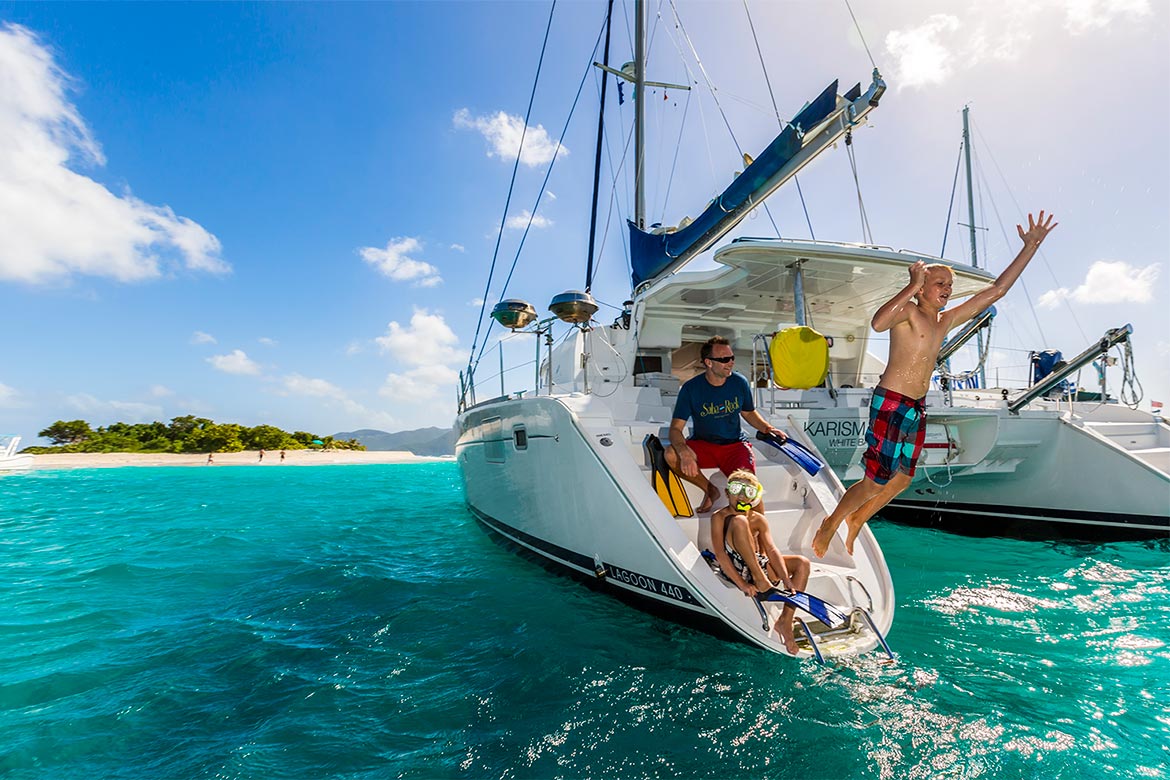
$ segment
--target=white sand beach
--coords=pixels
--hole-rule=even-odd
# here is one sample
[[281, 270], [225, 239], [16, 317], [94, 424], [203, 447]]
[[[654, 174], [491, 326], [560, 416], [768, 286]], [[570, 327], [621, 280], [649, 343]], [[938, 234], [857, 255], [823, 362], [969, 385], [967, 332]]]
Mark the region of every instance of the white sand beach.
[[261, 462], [258, 451], [246, 451], [230, 453], [215, 453], [209, 465], [207, 453], [183, 454], [103, 453], [43, 454], [33, 456], [32, 468], [37, 470], [54, 469], [97, 468], [140, 466], [194, 466], [214, 468], [224, 466], [257, 466], [266, 467], [322, 465], [391, 464], [451, 460], [451, 458], [417, 456], [407, 451], [295, 450], [286, 450], [283, 463], [279, 450], [266, 451]]

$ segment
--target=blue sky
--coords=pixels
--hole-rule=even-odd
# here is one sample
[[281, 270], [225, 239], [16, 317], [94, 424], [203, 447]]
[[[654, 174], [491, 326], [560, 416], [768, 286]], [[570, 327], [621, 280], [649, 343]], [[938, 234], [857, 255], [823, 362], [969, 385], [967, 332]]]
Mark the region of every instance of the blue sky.
[[[366, 427], [396, 430], [452, 423], [457, 370], [466, 363], [550, 9], [548, 2], [213, 4], [0, 3], [0, 286], [4, 334], [0, 356], [0, 431], [27, 439], [57, 419], [138, 422], [186, 414], [326, 434]], [[1163, 95], [1170, 41], [1167, 8], [1144, 0], [1041, 0], [1032, 3], [860, 2], [852, 4], [869, 48], [891, 88], [855, 144], [861, 188], [875, 243], [937, 253], [941, 246], [965, 102], [972, 107], [987, 261], [998, 272], [1015, 254], [1014, 224], [1028, 209], [1054, 211], [1061, 224], [999, 310], [993, 355], [1009, 375], [1031, 348], [1053, 347], [1075, 355], [1109, 327], [1133, 322], [1138, 371], [1148, 400], [1170, 398], [1169, 154], [1164, 135], [1170, 112]], [[778, 129], [742, 2], [675, 2], [652, 6], [651, 76], [667, 82], [705, 81], [691, 47], [717, 91], [651, 93], [648, 163], [650, 218], [670, 223], [699, 212], [742, 166], [719, 111], [723, 110], [744, 152], [757, 153]], [[507, 294], [543, 305], [558, 292], [583, 285], [598, 81], [589, 75]], [[872, 65], [843, 3], [748, 3], [779, 111], [789, 116], [833, 79], [867, 82]], [[532, 211], [600, 29], [603, 3], [559, 2], [507, 219], [521, 226]], [[849, 161], [842, 146], [800, 176], [817, 239], [863, 240]], [[620, 171], [594, 291], [604, 303], [619, 304], [629, 290], [622, 240], [631, 195]], [[795, 189], [788, 186], [769, 202], [784, 236], [809, 236]], [[620, 163], [631, 104], [617, 106], [611, 89], [607, 183]], [[611, 60], [630, 59], [628, 6], [615, 30]], [[507, 227], [498, 263], [507, 273], [522, 230]], [[952, 223], [946, 256], [966, 258], [966, 235]], [[737, 233], [771, 234], [768, 216], [757, 213]], [[529, 368], [508, 373], [509, 390], [530, 385]]]

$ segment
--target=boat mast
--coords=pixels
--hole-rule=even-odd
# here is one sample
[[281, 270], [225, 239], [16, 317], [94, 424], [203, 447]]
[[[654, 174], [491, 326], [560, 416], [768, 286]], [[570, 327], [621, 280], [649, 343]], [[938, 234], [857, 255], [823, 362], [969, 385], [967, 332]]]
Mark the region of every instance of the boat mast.
[[645, 85], [645, 11], [644, 0], [635, 0], [635, 87], [634, 92], [635, 120], [635, 224], [641, 231], [645, 229], [644, 159], [644, 114], [643, 93]]
[[[968, 210], [968, 221], [971, 262], [972, 267], [978, 268], [977, 237], [973, 196], [973, 185], [971, 159], [971, 146], [969, 126], [969, 105], [965, 105], [962, 112], [963, 124], [963, 143], [965, 163]], [[979, 370], [979, 388], [986, 388], [985, 367], [981, 364]], [[976, 335], [979, 354], [983, 355], [984, 345], [984, 334], [980, 332]]]
[[965, 164], [968, 208], [968, 222], [971, 257], [971, 266], [978, 268], [977, 243], [973, 197], [972, 169], [971, 164], [971, 148], [969, 128], [969, 106], [964, 106], [962, 113], [963, 123], [963, 141]]
[[603, 58], [602, 80], [595, 157], [594, 177], [592, 202], [587, 267], [584, 292], [591, 292], [594, 263], [598, 202], [600, 183], [600, 170], [602, 157], [604, 134], [604, 115], [606, 106], [607, 80], [606, 73], [609, 63], [609, 58], [611, 35], [613, 0], [609, 0], [606, 17], [606, 31]]

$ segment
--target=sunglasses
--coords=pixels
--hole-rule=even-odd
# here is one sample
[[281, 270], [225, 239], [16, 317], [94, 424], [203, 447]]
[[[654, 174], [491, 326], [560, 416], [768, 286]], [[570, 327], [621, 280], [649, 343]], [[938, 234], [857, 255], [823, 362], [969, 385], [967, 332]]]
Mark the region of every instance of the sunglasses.
[[706, 358], [709, 360], [720, 363], [726, 364], [734, 361], [736, 356], [732, 355], [731, 356], [721, 357], [713, 357]]
[[727, 491], [730, 495], [735, 496], [742, 495], [749, 500], [753, 500], [762, 492], [762, 488], [753, 484], [737, 481], [730, 481], [727, 486]]

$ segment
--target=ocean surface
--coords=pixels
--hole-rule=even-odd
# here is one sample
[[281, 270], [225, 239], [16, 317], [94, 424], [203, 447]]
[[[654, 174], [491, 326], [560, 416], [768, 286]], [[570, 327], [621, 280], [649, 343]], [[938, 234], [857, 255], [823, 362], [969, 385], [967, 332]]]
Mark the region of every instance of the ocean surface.
[[827, 667], [770, 655], [656, 619], [519, 557], [490, 539], [464, 508], [457, 466], [440, 463], [378, 466], [134, 468], [34, 472], [0, 477], [0, 778], [800, 778], [1170, 778], [1170, 553], [1164, 543], [1071, 544], [969, 538], [877, 521], [873, 526], [891, 567], [899, 606], [889, 638], [899, 662], [883, 666], [876, 656]]

